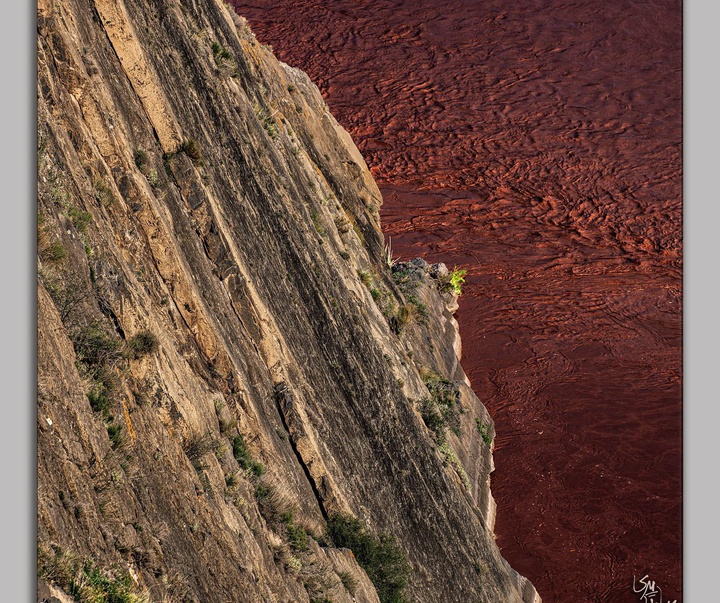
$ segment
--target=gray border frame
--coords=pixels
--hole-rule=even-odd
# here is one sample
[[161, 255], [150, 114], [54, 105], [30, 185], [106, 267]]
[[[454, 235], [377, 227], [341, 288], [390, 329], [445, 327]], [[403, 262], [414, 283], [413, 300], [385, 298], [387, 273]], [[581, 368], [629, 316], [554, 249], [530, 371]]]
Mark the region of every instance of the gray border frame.
[[686, 0], [684, 7], [684, 310], [683, 366], [684, 374], [684, 601], [697, 602], [718, 600], [718, 587], [713, 584], [719, 572], [717, 545], [720, 534], [720, 522], [717, 514], [720, 452], [718, 448], [720, 417], [717, 374], [720, 357], [717, 347], [720, 336], [720, 321], [717, 309], [720, 271], [717, 265], [720, 254], [717, 246], [720, 221], [720, 196], [718, 192], [720, 117], [716, 107], [720, 92], [718, 74], [720, 6], [712, 1]]
[[36, 381], [36, 334], [35, 327], [36, 305], [35, 251], [36, 193], [36, 42], [36, 9], [33, 2], [3, 3], [0, 30], [0, 62], [3, 76], [2, 111], [4, 142], [0, 147], [0, 166], [3, 198], [2, 211], [3, 232], [0, 238], [0, 254], [4, 284], [1, 300], [2, 342], [0, 357], [3, 379], [2, 432], [0, 439], [0, 459], [4, 465], [2, 508], [2, 549], [3, 600], [17, 602], [34, 600], [36, 588], [35, 554], [36, 510], [36, 443], [34, 390]]

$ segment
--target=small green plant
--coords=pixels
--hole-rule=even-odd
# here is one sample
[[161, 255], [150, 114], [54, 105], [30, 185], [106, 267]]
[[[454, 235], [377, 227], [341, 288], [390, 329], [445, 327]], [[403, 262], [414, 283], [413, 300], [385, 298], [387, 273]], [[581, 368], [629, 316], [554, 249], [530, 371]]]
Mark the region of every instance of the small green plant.
[[226, 487], [230, 489], [231, 489], [237, 486], [239, 482], [237, 475], [235, 473], [231, 473], [233, 474], [230, 474], [225, 477]]
[[38, 249], [40, 257], [43, 261], [53, 265], [63, 263], [67, 258], [67, 252], [66, 250], [60, 241], [53, 241]]
[[136, 167], [141, 170], [145, 168], [148, 159], [147, 154], [144, 150], [140, 149], [134, 151], [133, 157]]
[[238, 77], [237, 64], [231, 52], [224, 48], [217, 42], [212, 42], [212, 50], [214, 59], [220, 71], [220, 73], [226, 76], [231, 75], [234, 77]]
[[475, 418], [476, 428], [481, 437], [483, 441], [486, 445], [490, 445], [492, 441], [492, 438], [489, 431], [490, 430], [490, 426], [483, 423], [479, 418]]
[[105, 416], [109, 415], [111, 401], [110, 396], [110, 392], [106, 384], [102, 382], [95, 382], [87, 394], [88, 400], [93, 411]]
[[221, 59], [228, 60], [232, 60], [232, 54], [226, 49], [221, 46], [218, 42], [214, 41], [212, 44], [212, 48], [213, 54], [216, 60]]
[[457, 385], [448, 379], [429, 369], [422, 369], [421, 375], [426, 386], [431, 395], [432, 399], [437, 406], [444, 422], [450, 426], [456, 433], [459, 429], [459, 415], [461, 411], [459, 406], [460, 394]]
[[151, 187], [155, 189], [159, 187], [161, 183], [161, 181], [157, 172], [155, 169], [149, 169], [146, 175], [146, 178]]
[[99, 179], [95, 181], [94, 188], [95, 186], [95, 194], [96, 198], [101, 205], [105, 207], [111, 206], [114, 202], [114, 196], [111, 189], [104, 181]]
[[394, 258], [393, 257], [391, 242], [391, 238], [389, 236], [388, 242], [384, 248], [384, 260], [387, 267], [391, 269], [394, 267], [399, 260]]
[[187, 457], [191, 462], [193, 466], [198, 472], [204, 468], [200, 461], [203, 456], [213, 451], [216, 445], [210, 432], [202, 435], [195, 434], [189, 437], [183, 445], [183, 449]]
[[56, 545], [50, 550], [42, 546], [37, 547], [37, 575], [57, 585], [78, 603], [149, 603], [149, 597], [136, 586], [128, 571], [117, 568], [101, 569], [93, 561], [65, 551]]
[[107, 432], [113, 449], [117, 449], [124, 443], [124, 439], [121, 425], [114, 423], [108, 423], [106, 426]]
[[434, 401], [430, 398], [426, 397], [421, 400], [418, 404], [418, 409], [425, 424], [435, 436], [435, 439], [438, 440], [444, 437], [445, 421], [439, 411]]
[[433, 438], [439, 446], [446, 442], [446, 435], [445, 430], [448, 426], [457, 436], [461, 436], [460, 425], [460, 414], [464, 412], [460, 404], [460, 393], [456, 384], [433, 371], [428, 369], [421, 369], [421, 375], [430, 395], [416, 403], [419, 411], [424, 422], [433, 434]]
[[85, 233], [89, 224], [92, 219], [92, 215], [88, 212], [81, 209], [71, 204], [66, 210], [66, 214], [78, 232]]
[[128, 339], [125, 345], [126, 352], [128, 356], [134, 359], [138, 359], [156, 351], [158, 347], [158, 342], [157, 338], [151, 331], [143, 330]]
[[256, 105], [255, 109], [256, 115], [263, 127], [271, 138], [276, 139], [279, 133], [277, 123], [274, 118], [274, 114], [270, 112], [267, 108]]
[[351, 219], [351, 223], [353, 230], [358, 238], [361, 244], [364, 245], [366, 241], [363, 232], [355, 221], [355, 220]]
[[363, 270], [358, 270], [357, 273], [363, 285], [369, 289], [372, 287], [372, 282], [373, 282], [371, 274], [367, 271]]
[[462, 286], [465, 282], [465, 276], [468, 272], [455, 266], [441, 282], [441, 287], [439, 288], [443, 291], [452, 292], [460, 296], [462, 292]]
[[240, 467], [244, 470], [249, 472], [256, 477], [260, 477], [264, 474], [265, 469], [262, 463], [254, 459], [249, 451], [242, 435], [238, 434], [232, 441], [233, 454]]
[[350, 573], [341, 571], [337, 574], [340, 580], [344, 587], [353, 597], [357, 588], [357, 581]]
[[374, 585], [381, 603], [407, 603], [405, 592], [410, 571], [410, 566], [404, 553], [392, 535], [388, 534], [375, 535], [369, 532], [361, 520], [350, 515], [334, 514], [328, 519], [327, 538], [337, 547], [343, 547], [351, 549], [359, 564], [363, 568]]
[[294, 84], [288, 84], [287, 87], [288, 92], [293, 93], [291, 92], [295, 91], [296, 87]]
[[315, 210], [311, 210], [310, 214], [313, 224], [314, 228], [319, 235], [323, 238], [327, 236], [327, 231], [319, 214]]
[[294, 551], [304, 551], [308, 549], [308, 537], [307, 533], [303, 527], [299, 526], [294, 522], [292, 512], [287, 512], [282, 514], [281, 519], [286, 531], [288, 542]]
[[72, 335], [72, 339], [77, 357], [80, 362], [90, 367], [96, 367], [102, 365], [106, 366], [114, 363], [121, 358], [120, 347], [120, 341], [114, 337], [98, 323], [92, 323], [75, 331]]
[[199, 145], [195, 139], [191, 138], [182, 142], [178, 148], [177, 152], [185, 154], [192, 162], [195, 166], [204, 166], [205, 164], [203, 156]]
[[467, 474], [458, 456], [452, 449], [447, 441], [443, 441], [438, 446], [438, 450], [443, 456], [446, 462], [448, 462], [455, 470], [464, 486], [468, 492], [471, 492], [471, 485]]

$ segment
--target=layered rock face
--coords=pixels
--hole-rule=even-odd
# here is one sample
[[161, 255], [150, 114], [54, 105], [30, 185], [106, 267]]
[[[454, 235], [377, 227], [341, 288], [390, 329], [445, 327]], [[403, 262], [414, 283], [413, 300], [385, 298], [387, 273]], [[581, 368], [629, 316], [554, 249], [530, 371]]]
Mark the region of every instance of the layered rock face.
[[[126, 601], [306, 601], [539, 602], [533, 586], [505, 563], [493, 539], [494, 505], [489, 489], [493, 424], [461, 369], [452, 277], [443, 266], [393, 262], [384, 246], [377, 213], [382, 198], [360, 154], [305, 74], [277, 61], [228, 7], [213, 0], [66, 0], [38, 5], [38, 600], [91, 600], [92, 593], [123, 591]], [[342, 539], [326, 526], [359, 517], [370, 540], [388, 554], [388, 562], [373, 565], [365, 551], [341, 547]]]

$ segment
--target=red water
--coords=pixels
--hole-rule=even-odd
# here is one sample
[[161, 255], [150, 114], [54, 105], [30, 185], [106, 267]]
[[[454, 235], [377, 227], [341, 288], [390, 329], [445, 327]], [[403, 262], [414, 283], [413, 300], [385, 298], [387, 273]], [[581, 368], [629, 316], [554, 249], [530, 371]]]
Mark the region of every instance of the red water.
[[382, 216], [395, 253], [405, 258], [421, 255], [469, 270], [459, 312], [465, 367], [478, 394], [495, 418], [497, 431], [493, 492], [498, 504], [497, 542], [511, 565], [532, 580], [546, 603], [641, 601], [631, 582], [647, 574], [663, 588], [665, 600], [681, 599], [682, 513], [681, 182], [682, 4], [671, 1], [484, 0], [468, 1], [255, 0], [235, 3], [262, 42], [270, 43], [280, 58], [307, 71], [320, 88], [333, 113], [351, 133], [380, 184], [385, 200]]

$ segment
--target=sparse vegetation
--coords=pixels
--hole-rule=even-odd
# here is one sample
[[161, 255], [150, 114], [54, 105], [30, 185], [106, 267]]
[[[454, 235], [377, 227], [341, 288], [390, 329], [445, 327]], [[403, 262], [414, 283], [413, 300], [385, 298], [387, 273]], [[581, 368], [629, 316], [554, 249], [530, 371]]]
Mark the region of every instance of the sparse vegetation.
[[91, 368], [113, 364], [121, 358], [120, 347], [120, 342], [118, 338], [114, 337], [97, 322], [94, 322], [86, 326], [75, 330], [72, 334], [72, 339], [76, 353], [80, 362]]
[[334, 221], [337, 229], [340, 234], [346, 234], [350, 229], [350, 223], [345, 214], [341, 213], [335, 217]]
[[103, 381], [95, 381], [87, 394], [88, 400], [93, 411], [98, 413], [106, 417], [109, 416], [112, 389]]
[[406, 263], [400, 263], [396, 262], [392, 267], [392, 275], [393, 279], [403, 292], [405, 294], [411, 293], [415, 291], [419, 285], [419, 281], [411, 278], [414, 272]]
[[406, 297], [410, 305], [414, 306], [415, 310], [415, 316], [418, 322], [427, 323], [429, 316], [429, 312], [427, 306], [422, 302], [413, 294], [407, 294]]
[[155, 169], [149, 169], [146, 174], [146, 178], [151, 187], [154, 189], [160, 187], [161, 181], [157, 172]]
[[345, 589], [352, 595], [354, 595], [357, 587], [357, 581], [350, 573], [346, 572], [338, 572], [338, 576]]
[[119, 377], [115, 371], [115, 367], [122, 357], [120, 341], [106, 330], [97, 322], [71, 330], [71, 335], [78, 363], [84, 375], [90, 382], [90, 388], [86, 394], [90, 405], [93, 411], [101, 415], [105, 425], [112, 449], [119, 449], [125, 442], [123, 429], [121, 424], [115, 422], [115, 417], [110, 413], [114, 396], [118, 390]]
[[192, 162], [196, 166], [200, 167], [205, 165], [204, 159], [199, 145], [195, 139], [191, 138], [183, 141], [179, 147], [177, 152], [185, 154]]
[[373, 280], [371, 275], [368, 271], [362, 270], [358, 270], [357, 273], [363, 285], [369, 289], [372, 287]]
[[42, 245], [42, 249], [39, 243], [38, 250], [41, 260], [49, 264], [54, 265], [64, 262], [67, 258], [67, 252], [61, 242], [56, 240]]
[[490, 434], [490, 426], [483, 423], [479, 418], [475, 418], [476, 428], [481, 437], [483, 441], [486, 445], [490, 445], [492, 441], [492, 438]]
[[399, 306], [396, 316], [398, 327], [399, 332], [407, 326], [420, 322], [423, 317], [420, 310], [416, 304], [410, 303]]
[[391, 243], [391, 237], [388, 241], [384, 248], [384, 257], [385, 263], [388, 268], [392, 269], [396, 264], [399, 260], [394, 258], [393, 257]]
[[278, 526], [283, 523], [283, 517], [287, 514], [291, 514], [295, 511], [295, 506], [291, 498], [291, 493], [287, 486], [278, 483], [270, 474], [261, 477], [256, 481], [255, 495], [261, 515], [272, 525]]
[[358, 238], [361, 244], [364, 245], [366, 241], [364, 235], [362, 231], [354, 219], [351, 219], [351, 223], [353, 230]]
[[263, 127], [271, 138], [274, 139], [278, 137], [279, 132], [277, 124], [272, 113], [267, 108], [256, 105], [255, 109], [256, 115]]
[[250, 473], [256, 477], [262, 476], [265, 471], [265, 469], [262, 463], [254, 459], [249, 451], [242, 435], [238, 434], [232, 441], [233, 454], [240, 467], [244, 470]]
[[124, 438], [122, 428], [122, 426], [116, 423], [110, 422], [106, 424], [107, 433], [113, 449], [118, 449], [124, 442]]
[[[426, 401], [421, 402], [427, 407], [425, 413], [428, 417], [432, 417], [434, 427], [428, 426], [434, 433], [438, 442], [444, 441], [444, 428], [449, 427], [456, 435], [460, 435], [460, 415], [462, 411], [459, 404], [460, 395], [457, 386], [451, 381], [429, 369], [422, 369], [421, 375], [431, 397]], [[431, 406], [435, 407], [441, 419], [441, 425], [437, 428], [434, 414], [427, 410]]]
[[136, 165], [138, 169], [143, 170], [147, 163], [147, 154], [143, 149], [139, 149], [134, 151], [133, 158]]
[[66, 214], [78, 232], [82, 234], [86, 232], [88, 226], [92, 219], [92, 215], [88, 212], [81, 209], [73, 205], [69, 205], [66, 210]]
[[220, 45], [218, 42], [214, 41], [211, 46], [215, 62], [221, 74], [225, 76], [231, 75], [234, 77], [238, 77], [237, 65], [235, 60], [230, 51]]
[[198, 472], [205, 467], [199, 462], [203, 456], [215, 449], [215, 442], [210, 432], [203, 434], [193, 434], [184, 442], [183, 449], [187, 457], [191, 462], [193, 466]]
[[281, 520], [286, 532], [288, 542], [291, 548], [295, 551], [304, 551], [308, 549], [308, 536], [306, 530], [294, 522], [292, 512], [287, 512], [281, 515]]
[[78, 603], [149, 603], [149, 598], [134, 583], [128, 571], [117, 568], [101, 569], [93, 561], [65, 551], [61, 547], [55, 545], [49, 550], [38, 545], [37, 554], [37, 572], [38, 576], [58, 586]]
[[368, 531], [362, 521], [349, 515], [335, 514], [329, 518], [327, 537], [336, 547], [343, 547], [351, 549], [361, 567], [365, 570], [376, 589], [381, 603], [407, 603], [405, 591], [410, 571], [410, 566], [404, 553], [392, 535], [386, 534], [374, 535]]
[[465, 282], [465, 276], [468, 272], [455, 266], [440, 282], [439, 287], [441, 291], [448, 292], [452, 292], [460, 296], [462, 292], [462, 286]]
[[437, 407], [436, 403], [430, 397], [424, 397], [418, 404], [418, 409], [425, 424], [434, 435], [436, 440], [444, 439], [444, 434], [445, 422]]
[[126, 354], [133, 359], [138, 359], [156, 351], [158, 347], [158, 342], [157, 338], [151, 331], [143, 330], [128, 339], [125, 345]]
[[105, 207], [111, 206], [114, 202], [114, 196], [111, 189], [108, 186], [103, 180], [97, 179], [94, 184], [95, 190], [95, 194], [96, 198], [101, 205]]
[[74, 315], [76, 309], [82, 301], [93, 294], [85, 286], [79, 275], [73, 274], [66, 277], [60, 278], [45, 271], [40, 271], [39, 275], [60, 314], [61, 321], [67, 326], [71, 326], [70, 318]]
[[464, 486], [468, 492], [471, 492], [471, 485], [468, 477], [460, 460], [457, 455], [452, 449], [447, 441], [444, 441], [438, 445], [438, 451], [442, 454], [445, 459], [455, 470]]

